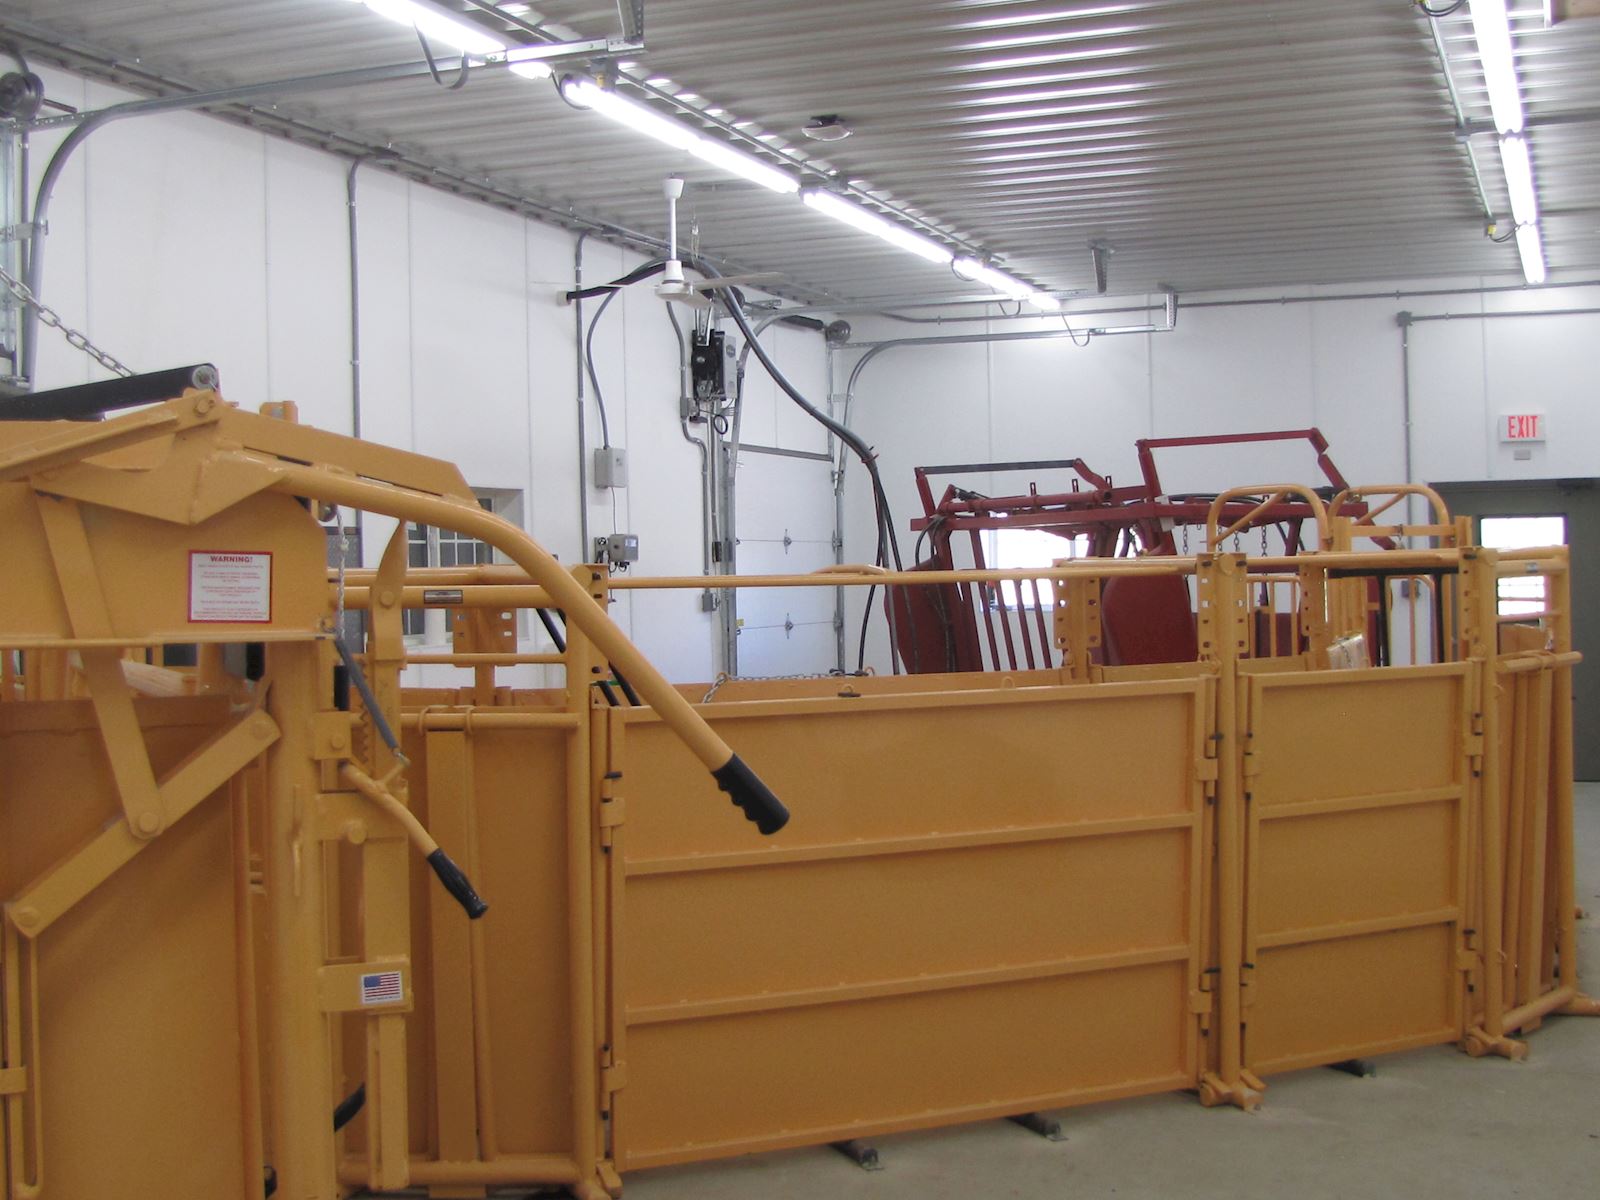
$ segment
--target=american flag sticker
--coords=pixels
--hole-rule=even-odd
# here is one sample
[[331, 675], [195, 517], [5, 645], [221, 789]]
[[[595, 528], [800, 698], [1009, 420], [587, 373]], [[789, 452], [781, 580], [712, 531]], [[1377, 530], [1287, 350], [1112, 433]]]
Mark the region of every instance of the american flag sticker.
[[397, 1003], [403, 1001], [403, 973], [399, 970], [365, 974], [360, 977], [361, 1004], [367, 1006]]

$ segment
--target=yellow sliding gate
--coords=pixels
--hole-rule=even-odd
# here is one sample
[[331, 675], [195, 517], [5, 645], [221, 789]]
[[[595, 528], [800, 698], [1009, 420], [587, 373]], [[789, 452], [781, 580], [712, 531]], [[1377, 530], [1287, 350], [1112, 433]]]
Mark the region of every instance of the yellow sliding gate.
[[[183, 399], [98, 425], [0, 424], [0, 519], [13, 572], [0, 600], [0, 1064], [5, 1200], [76, 1200], [105, 1190], [186, 1200], [331, 1199], [364, 1189], [482, 1197], [498, 1185], [561, 1185], [588, 1199], [619, 1190], [621, 1171], [1191, 1087], [1208, 1104], [1258, 1105], [1271, 1073], [1436, 1042], [1520, 1058], [1526, 1033], [1552, 1013], [1594, 1013], [1577, 980], [1571, 784], [1571, 613], [1563, 549], [1500, 555], [1466, 545], [1441, 510], [1427, 527], [1323, 525], [1317, 552], [1262, 560], [1210, 549], [1189, 559], [1077, 560], [1047, 570], [641, 580], [558, 566], [518, 531], [483, 512], [446, 466], [234, 411], [208, 392]], [[625, 640], [603, 610], [622, 589], [912, 585], [1025, 579], [1054, 594], [1061, 669], [994, 674], [823, 677], [672, 688]], [[1198, 661], [1121, 669], [1097, 664], [1099, 586], [1113, 575], [1177, 575], [1193, 589]], [[357, 505], [402, 521], [380, 565], [328, 585], [318, 504]], [[405, 521], [458, 529], [499, 546], [516, 566], [408, 571]], [[414, 607], [449, 608], [456, 641], [443, 656], [407, 647], [400, 616]], [[564, 642], [550, 653], [513, 650], [517, 608], [563, 614]], [[1543, 608], [1503, 616], [1496, 582], [1511, 573], [1545, 580]], [[424, 659], [460, 667], [461, 687], [404, 690], [400, 671]], [[1365, 665], [1375, 612], [1409, 656], [1402, 666]], [[367, 613], [366, 652], [337, 643], [341, 604]], [[554, 688], [514, 691], [495, 672], [529, 664], [549, 670]], [[1357, 550], [1373, 536], [1432, 540], [1427, 550]], [[1399, 578], [1405, 603], [1374, 602]]]
[[[691, 762], [646, 710], [609, 710], [611, 750], [628, 813], [618, 832], [613, 1005], [611, 1036], [628, 1070], [614, 1101], [617, 1164], [624, 1169], [1192, 1086], [1202, 1057], [1198, 1010], [1204, 973], [1201, 927], [1208, 679], [1163, 682], [713, 704], [713, 725], [763, 763], [782, 794], [807, 797], [804, 821], [760, 848], [700, 802]], [[1123, 731], [1139, 728], [1146, 748], [1130, 755]]]

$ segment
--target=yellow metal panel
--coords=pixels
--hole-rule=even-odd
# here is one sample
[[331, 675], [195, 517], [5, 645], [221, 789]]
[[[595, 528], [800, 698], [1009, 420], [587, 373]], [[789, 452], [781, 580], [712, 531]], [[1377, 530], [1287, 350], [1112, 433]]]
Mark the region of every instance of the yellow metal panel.
[[[38, 941], [40, 1059], [27, 1065], [43, 1098], [43, 1173], [50, 1196], [102, 1195], [111, 1173], [126, 1194], [201, 1200], [238, 1196], [245, 1149], [241, 1129], [240, 1012], [236, 956], [232, 812], [227, 804], [211, 802], [169, 830], [51, 927]], [[12, 895], [31, 877], [120, 812], [86, 701], [0, 709], [0, 894]], [[226, 701], [178, 699], [137, 702], [151, 758], [158, 771], [168, 770], [226, 720]]]
[[[627, 1080], [614, 1097], [616, 1161], [624, 1168], [813, 1142], [1197, 1083], [1201, 916], [1198, 842], [1205, 784], [1204, 683], [1184, 682], [728, 704], [702, 710], [761, 762], [777, 788], [805, 797], [804, 816], [761, 848], [724, 835], [725, 815], [706, 803], [693, 763], [646, 714], [621, 711], [627, 871], [617, 966]], [[1120, 733], [1136, 727], [1148, 739], [1138, 754], [1124, 754]]]
[[1458, 798], [1262, 822], [1258, 846], [1257, 911], [1263, 938], [1285, 931], [1354, 922], [1399, 913], [1418, 913], [1447, 908], [1459, 901], [1456, 894]]
[[1244, 782], [1248, 803], [1245, 1066], [1259, 1074], [1461, 1037], [1468, 780], [1467, 677], [1461, 667], [1447, 666], [1260, 676], [1251, 678]]
[[[326, 537], [311, 515], [290, 496], [261, 496], [192, 527], [85, 505], [82, 519], [115, 637], [137, 640], [164, 634], [175, 640], [228, 633], [241, 640], [284, 630], [312, 631], [332, 609], [327, 589], [305, 583], [326, 577]], [[30, 639], [66, 637], [72, 633], [50, 557], [29, 488], [0, 483], [0, 519], [7, 531], [7, 585], [0, 595], [0, 629], [9, 645], [25, 644]], [[190, 551], [235, 551], [272, 554], [271, 622], [250, 625], [189, 622]]]
[[863, 1003], [749, 1014], [718, 1020], [650, 1025], [630, 1032], [629, 1084], [617, 1097], [618, 1166], [628, 1169], [961, 1121], [1192, 1085], [1185, 1047], [1185, 1019], [1172, 998], [1185, 991], [1185, 965], [1175, 962], [1105, 972], [874, 999]]
[[[630, 857], [634, 861], [723, 852], [766, 852], [785, 847], [961, 831], [1188, 812], [1198, 750], [1190, 727], [1199, 682], [1182, 682], [1105, 685], [1090, 695], [1080, 687], [806, 702], [709, 705], [699, 710], [761, 768], [775, 792], [805, 796], [805, 819], [754, 845], [737, 813], [709, 796], [687, 753], [645, 710], [629, 711], [628, 774]], [[755, 718], [804, 712], [804, 723]], [[1140, 732], [1136, 746], [1122, 740], [1130, 729]]]
[[[1019, 843], [638, 878], [631, 881], [624, 955], [629, 965], [629, 1006], [648, 1007], [743, 995], [753, 1000], [787, 989], [828, 989], [885, 980], [956, 974], [977, 963], [1032, 964], [1187, 944], [1189, 896], [1172, 882], [1186, 879], [1192, 827], [1185, 826], [1143, 833]], [[1142, 904], [1121, 903], [1132, 881], [1172, 881], [1141, 889]]]
[[1460, 779], [1459, 681], [1463, 670], [1456, 665], [1368, 671], [1331, 671], [1264, 677], [1261, 683], [1271, 688], [1271, 701], [1255, 720], [1258, 804], [1274, 805], [1321, 797], [1376, 795], [1452, 784]]
[[1448, 925], [1436, 924], [1399, 931], [1307, 943], [1265, 951], [1253, 972], [1256, 997], [1250, 1012], [1249, 1066], [1262, 1074], [1452, 1040], [1461, 1035], [1455, 1005], [1458, 981], [1453, 962], [1454, 933]]
[[[479, 924], [483, 941], [486, 1027], [475, 1031], [489, 1038], [494, 1050], [489, 1082], [494, 1122], [490, 1133], [499, 1154], [522, 1156], [571, 1151], [570, 1062], [566, 981], [568, 972], [565, 900], [565, 730], [473, 730], [467, 739], [477, 853], [473, 882], [492, 908]], [[416, 944], [417, 1002], [412, 1043], [428, 1047], [437, 1011], [433, 1002], [435, 965], [424, 938]], [[464, 925], [465, 917], [454, 903], [434, 904], [440, 887], [429, 871], [413, 871], [414, 929], [427, 931], [435, 921]], [[426, 821], [430, 819], [430, 785], [438, 772], [421, 737], [408, 737], [406, 747], [415, 762], [410, 773], [412, 805]], [[425, 1054], [411, 1054], [412, 1095], [432, 1093], [432, 1074]], [[413, 1108], [413, 1142], [432, 1122]], [[470, 1046], [477, 1024], [475, 1016], [467, 1038]], [[448, 1031], [453, 1040], [463, 1032], [458, 1028]], [[448, 1019], [462, 1021], [458, 1009]]]

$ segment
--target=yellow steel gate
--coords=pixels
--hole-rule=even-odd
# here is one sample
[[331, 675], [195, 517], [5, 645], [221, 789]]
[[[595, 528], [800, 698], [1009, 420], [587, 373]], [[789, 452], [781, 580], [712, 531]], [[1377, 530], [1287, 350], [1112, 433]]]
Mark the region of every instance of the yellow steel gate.
[[[612, 1039], [625, 1072], [614, 1100], [616, 1161], [621, 1169], [882, 1132], [1193, 1085], [1197, 1072], [1201, 986], [1201, 887], [1208, 678], [1154, 683], [725, 703], [706, 710], [716, 727], [765, 763], [780, 791], [807, 795], [806, 820], [757, 847], [701, 802], [691, 762], [647, 711], [611, 711], [611, 756], [627, 811], [614, 836], [612, 869], [626, 875], [615, 896]], [[1119, 734], [1140, 729], [1137, 753]]]
[[1245, 1059], [1257, 1075], [1450, 1040], [1460, 1036], [1464, 949], [1470, 679], [1465, 664], [1448, 664], [1372, 671], [1248, 675], [1242, 776], [1246, 802]]

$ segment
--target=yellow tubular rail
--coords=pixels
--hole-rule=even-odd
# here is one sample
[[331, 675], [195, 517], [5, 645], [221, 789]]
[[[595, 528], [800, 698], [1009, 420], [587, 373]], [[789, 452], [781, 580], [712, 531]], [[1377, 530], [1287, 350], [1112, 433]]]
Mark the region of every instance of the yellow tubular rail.
[[473, 504], [278, 461], [242, 456], [254, 467], [268, 466], [277, 479], [273, 490], [448, 529], [476, 538], [502, 551], [529, 576], [591, 641], [614, 668], [624, 673], [640, 695], [713, 775], [718, 785], [764, 834], [774, 833], [787, 822], [788, 812], [773, 793], [692, 708], [558, 561], [519, 528]]

